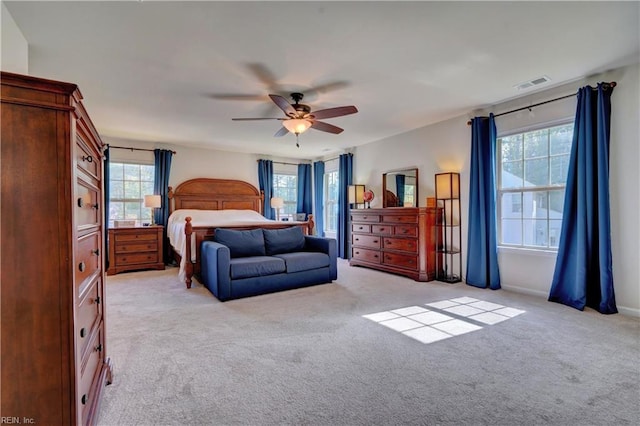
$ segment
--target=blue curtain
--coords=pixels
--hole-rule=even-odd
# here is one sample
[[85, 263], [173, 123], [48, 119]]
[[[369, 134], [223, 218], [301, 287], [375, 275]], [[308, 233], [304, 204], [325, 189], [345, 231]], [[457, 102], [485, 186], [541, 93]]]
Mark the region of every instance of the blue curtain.
[[315, 214], [314, 218], [316, 230], [316, 235], [320, 236], [324, 236], [324, 187], [324, 180], [325, 164], [321, 161], [316, 161], [313, 166], [314, 172]]
[[155, 149], [154, 154], [155, 177], [154, 178], [154, 194], [161, 196], [161, 207], [154, 210], [154, 223], [164, 226], [163, 239], [163, 244], [164, 262], [169, 263], [171, 256], [169, 244], [167, 244], [167, 236], [166, 227], [169, 215], [169, 205], [168, 190], [171, 165], [173, 152], [169, 150]]
[[353, 166], [353, 154], [343, 154], [339, 156], [339, 186], [338, 209], [338, 228], [337, 230], [338, 256], [344, 259], [348, 259], [350, 255], [349, 250], [350, 246], [349, 235], [349, 216], [348, 187], [352, 184]]
[[105, 252], [104, 256], [105, 260], [105, 270], [109, 268], [109, 242], [107, 236], [108, 235], [109, 221], [110, 214], [109, 213], [110, 187], [110, 156], [109, 147], [108, 144], [104, 152], [103, 175], [104, 195], [104, 199], [103, 203], [104, 209], [104, 230]]
[[264, 195], [264, 217], [268, 219], [276, 219], [275, 210], [271, 208], [270, 202], [273, 192], [273, 162], [270, 160], [264, 160], [260, 159], [258, 162], [258, 172], [259, 186]]
[[404, 205], [405, 186], [405, 182], [406, 176], [402, 174], [398, 174], [397, 176], [396, 174], [396, 184], [397, 196], [398, 200], [397, 205], [399, 207], [403, 207]]
[[613, 283], [610, 226], [609, 170], [610, 123], [612, 86], [607, 83], [600, 83], [595, 90], [589, 86], [579, 89], [578, 94], [573, 139], [566, 186], [561, 233], [556, 264], [549, 297], [549, 301], [562, 303], [580, 310], [587, 306], [595, 309], [604, 314], [617, 313]]
[[308, 214], [312, 213], [312, 194], [311, 171], [311, 164], [299, 164], [297, 172], [297, 213], [304, 213]]
[[477, 117], [472, 120], [472, 130], [469, 197], [467, 260], [466, 283], [475, 287], [496, 289], [500, 289], [500, 280], [497, 256], [497, 230], [495, 169], [496, 155], [496, 128], [493, 113], [488, 117]]

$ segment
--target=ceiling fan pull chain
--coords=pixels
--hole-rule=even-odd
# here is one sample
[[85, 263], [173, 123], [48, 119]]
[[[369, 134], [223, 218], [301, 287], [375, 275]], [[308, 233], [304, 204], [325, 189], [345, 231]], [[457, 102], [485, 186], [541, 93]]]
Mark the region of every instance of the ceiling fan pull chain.
[[296, 145], [299, 149], [299, 135], [298, 133], [294, 134], [296, 135]]

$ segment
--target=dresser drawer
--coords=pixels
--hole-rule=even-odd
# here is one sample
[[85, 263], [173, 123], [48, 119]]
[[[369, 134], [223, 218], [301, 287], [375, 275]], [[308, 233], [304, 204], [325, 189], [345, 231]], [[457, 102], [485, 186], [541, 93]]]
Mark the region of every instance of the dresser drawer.
[[116, 254], [116, 258], [115, 261], [118, 266], [126, 265], [145, 264], [155, 263], [159, 262], [158, 253], [148, 252], [150, 253], [140, 253], [120, 254]]
[[370, 248], [379, 249], [381, 246], [381, 237], [373, 235], [354, 234], [352, 237], [352, 242], [353, 246], [365, 247]]
[[157, 241], [145, 242], [141, 241], [137, 242], [117, 242], [115, 249], [116, 253], [130, 253], [150, 251], [158, 251], [158, 246]]
[[356, 214], [352, 213], [351, 218], [352, 222], [380, 222], [380, 216], [375, 214]]
[[78, 291], [80, 294], [84, 292], [83, 288], [85, 280], [97, 272], [101, 266], [101, 257], [100, 253], [101, 241], [99, 232], [95, 232], [86, 235], [79, 238], [77, 244], [76, 261], [76, 265], [74, 265], [75, 275], [75, 282], [79, 289]]
[[382, 221], [386, 223], [417, 223], [418, 219], [418, 215], [384, 215]]
[[371, 231], [371, 225], [369, 225], [357, 223], [358, 224], [352, 224], [352, 232], [356, 233], [357, 232], [366, 233], [370, 233]]
[[93, 401], [98, 391], [97, 385], [99, 381], [99, 376], [103, 362], [104, 338], [102, 324], [94, 335], [93, 334], [84, 358], [82, 360], [80, 377], [78, 389], [77, 401], [80, 408], [82, 420], [82, 424], [87, 424], [87, 419], [90, 409], [94, 405]]
[[383, 263], [385, 264], [414, 270], [417, 269], [418, 262], [417, 260], [417, 256], [413, 255], [408, 255], [395, 253], [385, 252], [383, 256]]
[[403, 236], [411, 236], [416, 237], [418, 234], [418, 229], [416, 226], [410, 225], [398, 225], [394, 226], [394, 235]]
[[395, 238], [383, 238], [383, 248], [387, 250], [392, 250], [405, 251], [413, 253], [417, 253], [417, 246], [418, 248], [417, 240], [413, 239]]
[[381, 252], [374, 250], [359, 248], [352, 248], [352, 258], [358, 260], [374, 263], [380, 263]]
[[392, 234], [393, 226], [385, 225], [372, 225], [372, 233], [382, 235], [390, 235]]
[[79, 343], [77, 347], [79, 351], [79, 358], [84, 354], [90, 340], [90, 336], [95, 327], [99, 324], [102, 317], [102, 308], [103, 300], [99, 297], [102, 293], [102, 283], [101, 278], [99, 275], [89, 288], [81, 297], [76, 309], [77, 321], [77, 333], [76, 337]]

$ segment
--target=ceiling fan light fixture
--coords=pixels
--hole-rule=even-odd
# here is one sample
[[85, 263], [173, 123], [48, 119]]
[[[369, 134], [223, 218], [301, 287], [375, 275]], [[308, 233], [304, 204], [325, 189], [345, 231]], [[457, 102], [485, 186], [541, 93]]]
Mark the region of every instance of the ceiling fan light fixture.
[[309, 120], [301, 119], [289, 119], [282, 122], [283, 126], [290, 132], [298, 135], [304, 132], [310, 128], [312, 124]]

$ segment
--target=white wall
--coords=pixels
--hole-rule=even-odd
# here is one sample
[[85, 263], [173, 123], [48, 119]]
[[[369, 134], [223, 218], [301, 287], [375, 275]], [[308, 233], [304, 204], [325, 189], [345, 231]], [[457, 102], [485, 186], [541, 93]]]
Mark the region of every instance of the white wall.
[[[614, 81], [618, 83], [612, 97], [612, 119], [610, 173], [611, 210], [614, 283], [618, 308], [623, 313], [640, 316], [640, 222], [638, 218], [640, 194], [640, 151], [638, 146], [640, 138], [639, 116], [640, 70], [636, 64], [532, 95], [495, 106], [477, 115], [486, 115], [489, 111], [497, 113], [533, 104], [576, 92], [579, 87], [603, 81]], [[470, 129], [467, 125], [468, 115], [456, 118], [358, 147], [354, 155], [354, 182], [364, 184], [378, 196], [371, 206], [381, 207], [382, 172], [399, 168], [418, 167], [420, 176], [419, 205], [424, 207], [427, 196], [434, 195], [434, 174], [443, 171], [459, 171], [461, 175], [463, 218], [463, 249], [466, 254], [466, 230], [468, 201], [470, 144]], [[555, 253], [542, 253], [525, 250], [499, 249], [499, 260], [502, 288], [509, 289], [547, 297], [555, 264]], [[576, 97], [534, 108], [532, 115], [527, 111], [497, 117], [496, 122], [499, 133], [525, 128], [536, 124], [552, 122], [575, 115]], [[466, 270], [466, 260], [463, 255], [463, 275]]]
[[2, 30], [1, 41], [1, 57], [0, 70], [21, 74], [28, 74], [28, 44], [26, 40], [7, 9], [3, 2], [1, 5], [1, 26]]

